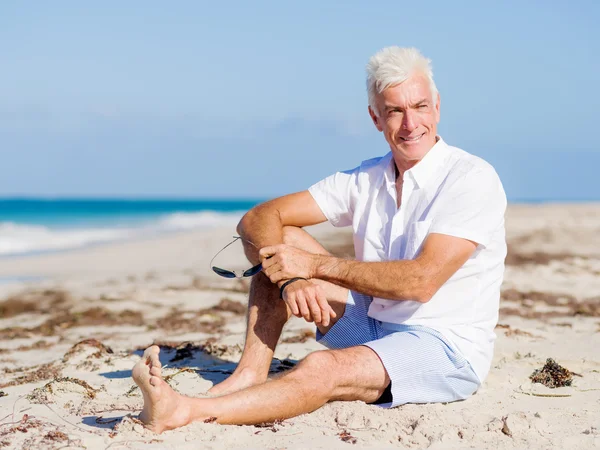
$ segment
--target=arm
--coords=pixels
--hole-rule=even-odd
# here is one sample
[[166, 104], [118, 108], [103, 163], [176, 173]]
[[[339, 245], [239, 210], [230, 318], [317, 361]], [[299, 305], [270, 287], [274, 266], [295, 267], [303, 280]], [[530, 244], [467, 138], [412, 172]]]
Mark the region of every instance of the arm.
[[393, 300], [411, 300], [427, 303], [441, 287], [471, 256], [477, 247], [476, 243], [468, 240], [441, 234], [430, 234], [425, 241], [422, 251], [416, 259], [380, 262], [362, 262], [324, 256], [320, 258], [316, 267], [316, 277], [372, 296]]
[[368, 262], [350, 261], [318, 255], [311, 255], [289, 246], [278, 246], [261, 249], [261, 258], [271, 257], [263, 266], [265, 272], [275, 283], [277, 279], [295, 276], [314, 276], [370, 295], [393, 300], [414, 300], [427, 303], [439, 289], [471, 256], [478, 245], [487, 246], [495, 232], [503, 227], [506, 198], [502, 185], [495, 171], [486, 163], [479, 163], [479, 168], [474, 170], [468, 165], [457, 170], [444, 192], [444, 196], [437, 199], [437, 205], [429, 235], [424, 241], [422, 250], [416, 259], [384, 262]]
[[253, 264], [257, 264], [260, 260], [258, 253], [259, 249], [283, 243], [283, 226], [290, 226], [302, 227], [325, 222], [326, 218], [308, 190], [291, 194], [268, 201], [253, 208], [244, 216], [238, 225], [237, 230], [243, 240], [246, 255]]
[[264, 248], [260, 254], [264, 258], [273, 254], [266, 266], [279, 268], [277, 272], [266, 271], [272, 282], [276, 282], [296, 276], [321, 279], [369, 295], [392, 300], [411, 300], [425, 303], [430, 300], [439, 289], [470, 257], [477, 247], [477, 243], [469, 240], [447, 235], [433, 233], [426, 238], [421, 252], [415, 260], [406, 260], [379, 262], [364, 262], [320, 255], [314, 255], [286, 245]]
[[[236, 229], [243, 239], [246, 255], [253, 264], [257, 264], [262, 258], [259, 257], [259, 249], [281, 243], [283, 242], [283, 226], [290, 226], [302, 227], [324, 222], [326, 218], [308, 190], [275, 199], [259, 205], [248, 212], [242, 219]], [[284, 299], [293, 314], [298, 317], [304, 317], [307, 321], [328, 326], [331, 317], [337, 316], [329, 304], [321, 287], [310, 282], [301, 280], [288, 287], [284, 295]], [[281, 278], [277, 282], [270, 280], [280, 286], [289, 278], [285, 279]]]

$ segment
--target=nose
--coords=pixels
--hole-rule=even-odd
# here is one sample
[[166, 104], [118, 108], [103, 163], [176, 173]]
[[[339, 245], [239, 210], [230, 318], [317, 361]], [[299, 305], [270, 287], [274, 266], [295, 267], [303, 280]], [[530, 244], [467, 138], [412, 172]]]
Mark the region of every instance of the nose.
[[404, 115], [402, 124], [402, 128], [408, 131], [408, 132], [412, 132], [416, 127], [414, 114], [409, 108]]

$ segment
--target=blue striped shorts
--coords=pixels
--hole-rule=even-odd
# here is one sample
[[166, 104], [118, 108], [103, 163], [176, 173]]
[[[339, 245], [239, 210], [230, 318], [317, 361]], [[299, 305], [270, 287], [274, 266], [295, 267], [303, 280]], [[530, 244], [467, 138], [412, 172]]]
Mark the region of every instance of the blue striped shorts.
[[350, 290], [344, 314], [324, 336], [317, 329], [317, 341], [331, 349], [338, 349], [361, 345], [367, 346], [378, 354], [391, 380], [387, 395], [382, 396], [383, 403], [379, 402], [379, 406], [388, 408], [408, 403], [426, 403], [449, 402], [466, 399], [478, 389], [480, 382], [468, 361], [456, 350], [452, 344], [437, 331], [423, 326], [394, 324], [382, 322], [368, 317], [367, 312], [373, 298]]

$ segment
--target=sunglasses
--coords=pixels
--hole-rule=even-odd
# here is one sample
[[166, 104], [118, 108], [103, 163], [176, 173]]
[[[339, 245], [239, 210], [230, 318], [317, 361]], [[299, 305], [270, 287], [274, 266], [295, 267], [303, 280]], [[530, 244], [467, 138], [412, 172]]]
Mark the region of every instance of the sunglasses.
[[[244, 271], [240, 274], [234, 271], [221, 268], [212, 265], [214, 260], [221, 252], [241, 238], [240, 236], [234, 236], [234, 240], [221, 249], [211, 260], [210, 263], [211, 269], [218, 275], [227, 278], [237, 278], [250, 277], [259, 273], [262, 269], [262, 264], [259, 264], [248, 269]], [[246, 241], [253, 245], [250, 241]]]

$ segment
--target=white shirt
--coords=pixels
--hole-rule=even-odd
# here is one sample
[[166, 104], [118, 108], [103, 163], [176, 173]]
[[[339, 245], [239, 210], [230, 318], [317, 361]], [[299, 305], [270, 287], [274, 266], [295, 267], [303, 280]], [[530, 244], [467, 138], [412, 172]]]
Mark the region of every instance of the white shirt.
[[410, 325], [421, 325], [435, 329], [445, 336], [469, 362], [482, 382], [488, 374], [493, 354], [495, 337], [494, 329], [497, 324], [501, 283], [503, 278], [506, 249], [504, 222], [506, 198], [500, 179], [492, 166], [480, 158], [455, 147], [449, 146], [440, 138], [422, 160], [404, 174], [400, 209], [398, 209], [395, 182], [396, 173], [391, 152], [384, 156], [365, 161], [356, 169], [336, 173], [310, 187], [309, 191], [329, 221], [335, 226], [353, 226], [356, 260], [368, 261], [410, 260], [416, 258], [428, 233], [439, 233], [475, 241], [478, 245], [473, 255], [437, 292], [428, 303], [406, 300], [402, 301], [374, 298], [368, 312], [369, 316], [379, 321]]

